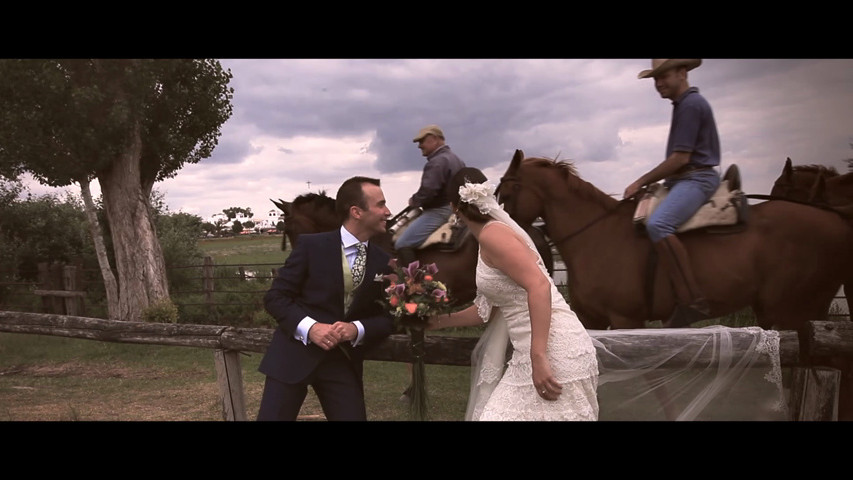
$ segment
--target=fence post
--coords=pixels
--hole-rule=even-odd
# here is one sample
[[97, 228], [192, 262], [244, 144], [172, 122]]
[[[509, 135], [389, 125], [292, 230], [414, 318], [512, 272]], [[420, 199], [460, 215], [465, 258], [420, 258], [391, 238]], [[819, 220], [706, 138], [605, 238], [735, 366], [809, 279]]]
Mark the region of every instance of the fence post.
[[839, 369], [824, 367], [794, 367], [792, 371], [792, 381], [790, 406], [792, 411], [792, 421], [837, 421], [841, 373]]
[[214, 323], [212, 318], [213, 306], [214, 276], [214, 263], [212, 257], [205, 255], [202, 273], [203, 279], [203, 288], [205, 295], [205, 302], [207, 305], [207, 310], [208, 318]]
[[231, 350], [215, 349], [214, 353], [216, 370], [221, 402], [223, 409], [223, 420], [228, 421], [247, 421], [245, 404], [241, 362], [239, 357], [240, 351]]
[[[65, 265], [63, 267], [62, 276], [63, 290], [68, 291], [77, 291], [77, 284], [78, 274], [77, 267], [73, 265]], [[83, 298], [78, 296], [71, 296], [63, 298], [66, 315], [76, 316], [80, 316], [84, 314], [83, 302]]]

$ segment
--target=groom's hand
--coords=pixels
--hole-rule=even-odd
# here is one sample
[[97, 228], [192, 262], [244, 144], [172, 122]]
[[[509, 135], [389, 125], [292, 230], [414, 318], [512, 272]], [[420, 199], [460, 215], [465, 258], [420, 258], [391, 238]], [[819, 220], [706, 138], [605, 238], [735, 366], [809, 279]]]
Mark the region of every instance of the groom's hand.
[[341, 321], [333, 323], [332, 327], [339, 335], [341, 341], [346, 341], [351, 342], [356, 338], [358, 334], [358, 330], [356, 326], [350, 322], [344, 322]]
[[330, 350], [335, 347], [341, 340], [341, 335], [337, 329], [332, 325], [316, 322], [310, 329], [308, 333], [310, 341], [325, 350]]

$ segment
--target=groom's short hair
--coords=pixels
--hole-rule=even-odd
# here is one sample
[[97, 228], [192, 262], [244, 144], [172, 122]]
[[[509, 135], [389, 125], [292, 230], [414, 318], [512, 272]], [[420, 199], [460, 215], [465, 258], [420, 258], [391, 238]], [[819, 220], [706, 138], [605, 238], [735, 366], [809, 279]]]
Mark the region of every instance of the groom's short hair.
[[335, 208], [341, 222], [344, 222], [349, 216], [349, 211], [351, 206], [357, 206], [366, 211], [368, 208], [362, 186], [366, 182], [380, 187], [380, 179], [362, 176], [354, 176], [344, 181], [342, 185], [340, 186], [336, 195]]

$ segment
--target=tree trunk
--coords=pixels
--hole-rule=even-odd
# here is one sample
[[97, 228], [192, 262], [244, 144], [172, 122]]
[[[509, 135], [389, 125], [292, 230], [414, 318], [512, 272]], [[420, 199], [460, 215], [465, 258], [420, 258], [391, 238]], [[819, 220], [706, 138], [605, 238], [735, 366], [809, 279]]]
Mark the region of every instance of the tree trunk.
[[169, 296], [164, 258], [149, 207], [149, 189], [142, 186], [140, 169], [141, 145], [140, 126], [137, 122], [126, 152], [120, 155], [109, 169], [98, 172], [105, 209], [111, 231], [119, 285], [118, 319], [126, 321], [142, 321], [141, 314], [146, 307]]
[[112, 320], [118, 320], [119, 304], [119, 300], [117, 284], [110, 265], [103, 238], [103, 233], [100, 225], [97, 219], [96, 208], [92, 199], [89, 181], [80, 181], [81, 192], [85, 207], [85, 212], [90, 231], [105, 287], [108, 307], [108, 318]]

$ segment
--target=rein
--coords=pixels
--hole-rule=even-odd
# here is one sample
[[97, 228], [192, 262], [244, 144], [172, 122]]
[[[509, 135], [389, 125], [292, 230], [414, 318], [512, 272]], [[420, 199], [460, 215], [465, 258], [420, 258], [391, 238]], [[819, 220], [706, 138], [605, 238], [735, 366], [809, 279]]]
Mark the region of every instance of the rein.
[[552, 240], [552, 244], [556, 246], [578, 235], [586, 230], [609, 215], [617, 210], [620, 205], [626, 201], [625, 199], [619, 201], [613, 209], [607, 210], [603, 213], [579, 229], [557, 240]]

